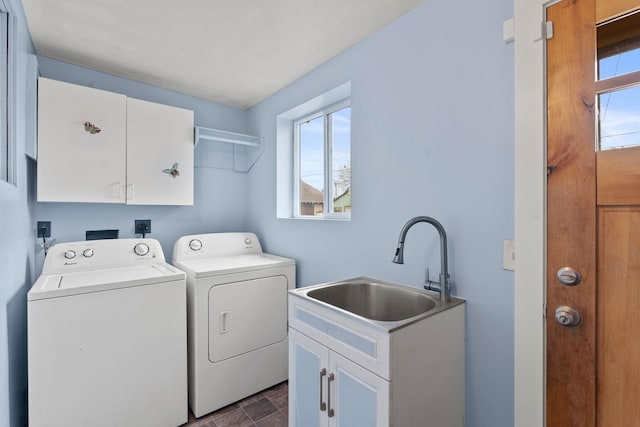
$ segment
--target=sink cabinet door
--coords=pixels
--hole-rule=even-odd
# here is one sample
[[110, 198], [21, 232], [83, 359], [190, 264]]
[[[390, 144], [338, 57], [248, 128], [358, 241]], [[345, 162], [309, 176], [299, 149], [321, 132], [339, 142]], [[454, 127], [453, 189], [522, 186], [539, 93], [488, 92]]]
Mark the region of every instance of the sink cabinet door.
[[[293, 329], [289, 329], [289, 427], [326, 427], [328, 423], [326, 410], [321, 410], [320, 401], [327, 403], [326, 376], [322, 377], [322, 384], [320, 374], [323, 368], [327, 371], [329, 363], [329, 349]], [[321, 396], [321, 383], [323, 388]]]
[[331, 398], [330, 403], [335, 415], [329, 419], [331, 427], [389, 427], [389, 382], [336, 353], [330, 352], [330, 367], [329, 372], [334, 374], [335, 379], [330, 388]]
[[[374, 374], [294, 329], [289, 328], [289, 422], [291, 427], [389, 427], [389, 382]], [[328, 380], [332, 374], [334, 380]], [[330, 417], [329, 410], [334, 410]]]

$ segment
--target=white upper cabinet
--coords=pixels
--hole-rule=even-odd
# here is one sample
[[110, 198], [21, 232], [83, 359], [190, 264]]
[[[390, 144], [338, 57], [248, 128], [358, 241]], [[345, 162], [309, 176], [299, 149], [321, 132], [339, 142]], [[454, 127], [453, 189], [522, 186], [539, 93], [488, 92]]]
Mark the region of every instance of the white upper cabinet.
[[38, 130], [37, 201], [80, 202], [98, 202], [125, 203], [124, 187], [126, 179], [126, 97], [122, 95], [47, 79], [38, 78]]
[[194, 161], [193, 152], [194, 116], [193, 111], [135, 99], [127, 98], [127, 203], [141, 205], [193, 205]]
[[193, 111], [129, 98], [123, 95], [66, 83], [40, 78], [38, 92], [38, 174], [37, 201], [119, 203], [143, 205], [193, 205]]

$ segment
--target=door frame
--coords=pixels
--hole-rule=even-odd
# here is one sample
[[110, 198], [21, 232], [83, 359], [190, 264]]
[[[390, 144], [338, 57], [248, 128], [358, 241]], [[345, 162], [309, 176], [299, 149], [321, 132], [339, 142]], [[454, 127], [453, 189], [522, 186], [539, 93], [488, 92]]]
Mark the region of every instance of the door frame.
[[546, 45], [543, 30], [547, 8], [557, 0], [514, 0], [515, 76], [515, 233], [516, 255], [514, 313], [514, 427], [544, 427], [546, 423], [546, 371], [545, 364], [546, 342], [545, 324], [546, 282], [546, 118], [547, 111], [546, 92]]

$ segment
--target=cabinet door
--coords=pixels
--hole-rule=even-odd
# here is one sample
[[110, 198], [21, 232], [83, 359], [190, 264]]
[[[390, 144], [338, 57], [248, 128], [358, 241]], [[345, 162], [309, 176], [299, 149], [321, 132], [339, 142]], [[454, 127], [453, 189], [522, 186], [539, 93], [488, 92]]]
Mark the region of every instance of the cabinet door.
[[193, 205], [194, 180], [193, 139], [194, 126], [193, 111], [129, 98], [127, 102], [127, 203], [139, 205]]
[[[327, 348], [290, 327], [289, 333], [289, 427], [327, 427], [326, 406], [327, 402], [326, 377], [328, 373], [329, 352]], [[324, 410], [320, 409], [323, 402]]]
[[336, 353], [330, 352], [330, 372], [334, 374], [334, 381], [330, 383], [329, 389], [330, 395], [330, 406], [334, 411], [333, 417], [329, 417], [331, 427], [389, 427], [389, 382]]
[[126, 96], [95, 89], [47, 79], [38, 78], [38, 134], [37, 201], [82, 202], [125, 202], [123, 188], [126, 177]]

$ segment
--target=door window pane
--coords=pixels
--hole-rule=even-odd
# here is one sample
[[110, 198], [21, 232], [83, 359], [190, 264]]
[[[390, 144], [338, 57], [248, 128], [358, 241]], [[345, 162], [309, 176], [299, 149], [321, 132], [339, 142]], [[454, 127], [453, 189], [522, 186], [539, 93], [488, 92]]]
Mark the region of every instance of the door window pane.
[[600, 80], [618, 76], [633, 72], [640, 71], [640, 13], [635, 13], [628, 16], [610, 22], [600, 26], [597, 28], [598, 60], [598, 79]]
[[640, 86], [628, 88], [602, 94], [598, 95], [599, 109], [599, 149], [604, 150], [614, 148], [620, 148], [640, 145]]

